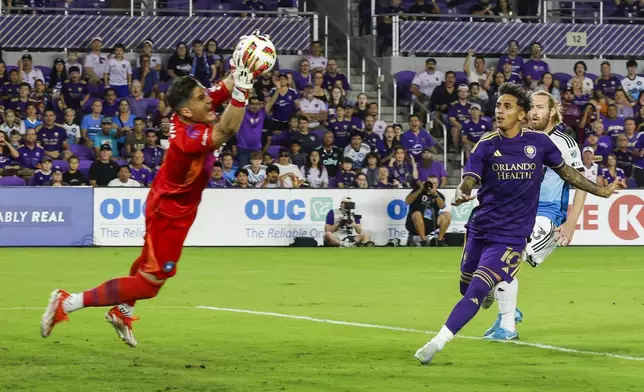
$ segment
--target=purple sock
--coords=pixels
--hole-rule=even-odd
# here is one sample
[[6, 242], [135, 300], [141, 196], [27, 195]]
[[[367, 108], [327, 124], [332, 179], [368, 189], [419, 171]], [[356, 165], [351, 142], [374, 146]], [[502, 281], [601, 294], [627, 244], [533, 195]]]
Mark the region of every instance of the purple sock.
[[[467, 289], [462, 299], [456, 304], [447, 320], [445, 324], [450, 331], [454, 334], [456, 334], [473, 318], [479, 310], [484, 299], [487, 295], [491, 287], [484, 281], [481, 278], [475, 277]], [[461, 290], [463, 290], [463, 284], [461, 281]]]

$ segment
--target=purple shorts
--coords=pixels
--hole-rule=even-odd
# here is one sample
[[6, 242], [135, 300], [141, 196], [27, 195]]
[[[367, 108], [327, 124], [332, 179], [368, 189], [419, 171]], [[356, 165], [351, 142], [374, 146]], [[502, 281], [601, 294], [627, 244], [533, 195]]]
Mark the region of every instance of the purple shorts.
[[511, 282], [518, 272], [521, 264], [521, 255], [526, 245], [524, 240], [522, 244], [517, 240], [513, 244], [486, 240], [467, 232], [461, 263], [461, 282], [469, 284], [474, 277], [479, 277], [491, 287], [493, 287], [501, 281]]

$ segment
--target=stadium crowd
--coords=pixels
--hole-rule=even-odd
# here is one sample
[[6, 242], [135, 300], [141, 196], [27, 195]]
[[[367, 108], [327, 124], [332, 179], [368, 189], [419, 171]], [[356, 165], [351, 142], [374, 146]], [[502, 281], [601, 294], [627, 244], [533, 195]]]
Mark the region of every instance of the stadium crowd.
[[483, 134], [495, 129], [493, 118], [499, 87], [506, 82], [521, 84], [526, 89], [532, 91], [545, 90], [561, 102], [561, 129], [577, 141], [588, 161], [586, 165], [588, 178], [598, 182], [618, 178], [631, 187], [644, 187], [644, 76], [638, 74], [638, 62], [632, 59], [626, 61], [627, 76], [612, 74], [610, 61], [602, 61], [598, 76], [589, 73], [585, 61], [576, 61], [571, 74], [551, 72], [549, 64], [543, 57], [541, 44], [535, 42], [530, 45], [530, 58], [525, 60], [519, 54], [519, 43], [515, 40], [510, 40], [507, 54], [502, 55], [495, 67], [488, 67], [486, 59], [470, 51], [465, 58], [462, 72], [449, 71], [444, 73], [437, 70], [437, 61], [431, 57], [425, 61], [425, 70], [416, 74], [411, 83], [414, 104], [420, 109], [429, 108], [437, 121], [449, 126], [452, 138], [451, 151], [463, 150], [467, 159], [471, 149]]
[[[170, 110], [164, 99], [168, 85], [175, 77], [191, 74], [206, 87], [226, 75], [227, 65], [214, 40], [178, 44], [175, 52], [165, 64], [153, 50], [153, 42], [145, 39], [136, 62], [127, 61], [123, 45], [115, 45], [110, 54], [103, 52], [102, 37], [93, 37], [90, 52], [85, 55], [81, 65], [78, 53], [68, 52], [66, 59], [57, 58], [51, 68], [34, 65], [30, 55], [26, 52], [15, 67], [0, 62], [3, 118], [0, 127], [0, 156], [1, 184], [20, 185], [23, 178], [30, 185], [149, 186], [162, 162], [170, 133]], [[239, 134], [218, 152], [220, 158], [212, 175], [211, 187], [340, 187], [381, 188], [412, 187], [416, 180], [424, 181], [434, 175], [444, 187], [447, 181], [446, 169], [433, 159], [435, 140], [422, 126], [418, 116], [410, 116], [410, 130], [403, 130], [400, 124], [388, 125], [378, 118], [378, 103], [368, 101], [366, 94], [359, 94], [356, 103], [352, 102], [345, 96], [351, 88], [347, 76], [339, 72], [336, 61], [323, 57], [320, 42], [313, 42], [310, 56], [301, 60], [299, 71], [281, 73], [278, 69], [263, 76], [257, 81]]]
[[[435, 176], [441, 188], [449, 185], [445, 163], [433, 159], [439, 147], [423, 111], [427, 108], [433, 113], [433, 124], [446, 123], [451, 135], [450, 151], [464, 151], [465, 160], [479, 137], [495, 128], [493, 116], [499, 86], [506, 81], [522, 84], [529, 90], [546, 90], [562, 101], [562, 130], [574, 137], [582, 148], [589, 178], [600, 183], [617, 177], [632, 187], [644, 185], [644, 77], [637, 75], [638, 65], [634, 59], [627, 62], [628, 76], [613, 75], [610, 62], [602, 62], [599, 77], [590, 74], [583, 60], [576, 63], [569, 78], [553, 75], [538, 43], [530, 44], [530, 58], [524, 60], [519, 54], [519, 43], [513, 39], [495, 67], [489, 67], [487, 60], [470, 51], [464, 60], [463, 71], [439, 72], [436, 58], [427, 58], [424, 69], [413, 78], [410, 89], [420, 113], [409, 116], [407, 130], [400, 124], [388, 124], [379, 117], [378, 103], [370, 101], [365, 93], [347, 95], [351, 88], [348, 77], [340, 72], [335, 59], [324, 57], [320, 43], [312, 42], [310, 55], [300, 61], [299, 70], [279, 70], [279, 66], [257, 80], [239, 134], [216, 153], [220, 157], [212, 174], [211, 187], [318, 188], [410, 188]], [[164, 95], [173, 78], [190, 74], [208, 87], [228, 73], [227, 60], [214, 39], [179, 43], [167, 62], [154, 52], [154, 42], [144, 39], [135, 62], [125, 58], [125, 47], [117, 44], [106, 54], [101, 36], [92, 37], [90, 52], [81, 59], [78, 53], [67, 52], [66, 58], [56, 58], [51, 68], [34, 65], [30, 54], [24, 53], [15, 67], [0, 61], [0, 74], [2, 121], [0, 125], [0, 185], [33, 185], [150, 186], [169, 146], [171, 112]], [[358, 97], [354, 103], [348, 96]]]

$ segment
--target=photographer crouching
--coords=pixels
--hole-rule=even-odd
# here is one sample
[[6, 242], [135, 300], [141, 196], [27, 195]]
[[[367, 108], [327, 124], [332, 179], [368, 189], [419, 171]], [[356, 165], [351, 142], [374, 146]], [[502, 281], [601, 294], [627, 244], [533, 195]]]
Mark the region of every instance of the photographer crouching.
[[[417, 182], [412, 191], [404, 200], [409, 207], [405, 226], [409, 234], [407, 245], [413, 245], [413, 236], [419, 236], [420, 240], [421, 246], [447, 246], [444, 237], [447, 230], [451, 222], [451, 214], [446, 211], [440, 212], [446, 205], [444, 195], [437, 190], [438, 184], [438, 179], [434, 176], [430, 176], [426, 182]], [[438, 237], [432, 239], [431, 243], [427, 239], [427, 235], [432, 233], [438, 228], [439, 230]]]
[[355, 208], [355, 204], [349, 196], [342, 199], [339, 209], [331, 210], [327, 213], [324, 238], [325, 246], [342, 247], [373, 246], [373, 242], [370, 241], [368, 235], [363, 233], [360, 223], [362, 216], [354, 213]]

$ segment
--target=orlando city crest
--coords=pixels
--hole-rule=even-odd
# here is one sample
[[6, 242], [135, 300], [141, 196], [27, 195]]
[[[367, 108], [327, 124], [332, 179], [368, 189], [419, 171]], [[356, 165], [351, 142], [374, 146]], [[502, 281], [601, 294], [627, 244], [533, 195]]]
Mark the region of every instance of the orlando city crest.
[[534, 146], [530, 145], [524, 147], [524, 151], [527, 157], [531, 159], [533, 159], [536, 155], [536, 149]]

